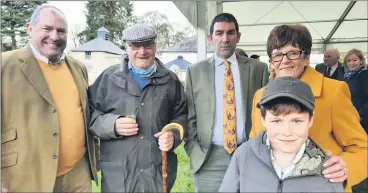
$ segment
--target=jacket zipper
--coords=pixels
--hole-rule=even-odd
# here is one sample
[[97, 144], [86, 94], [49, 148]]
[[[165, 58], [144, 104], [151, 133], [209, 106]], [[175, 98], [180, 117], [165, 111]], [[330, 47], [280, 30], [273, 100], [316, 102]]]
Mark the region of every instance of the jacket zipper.
[[291, 176], [291, 177], [289, 176], [284, 179], [283, 180], [284, 172], [281, 172], [281, 176], [280, 178], [282, 179], [279, 179], [279, 178], [275, 170], [272, 165], [272, 159], [271, 161], [271, 167], [274, 174], [279, 180], [278, 181], [278, 188], [277, 192], [280, 193], [282, 193], [283, 187], [283, 182], [288, 179], [303, 177], [308, 176], [314, 176], [317, 174], [308, 174], [297, 176]]
[[283, 181], [283, 176], [284, 172], [281, 172], [281, 177], [280, 178], [282, 179], [279, 179], [278, 187], [278, 191], [276, 192], [281, 193], [282, 193]]
[[282, 193], [283, 183], [283, 179], [282, 181], [283, 175], [285, 173], [281, 172], [281, 179], [279, 179], [280, 178], [279, 177], [276, 172], [272, 164], [272, 159], [270, 155], [270, 157], [271, 169], [275, 176], [275, 177], [280, 180], [278, 180], [278, 188], [277, 192], [280, 193]]
[[278, 193], [282, 193], [283, 183], [284, 181], [290, 179], [303, 177], [310, 176], [316, 176], [316, 174], [308, 174], [296, 176], [291, 176], [291, 177], [289, 176], [284, 179], [282, 179], [283, 177], [283, 172], [281, 172], [281, 180], [279, 180], [278, 191]]
[[[284, 180], [295, 178], [309, 176], [315, 176], [318, 174], [307, 174], [296, 176], [289, 177], [291, 176], [289, 176], [284, 179], [283, 178], [284, 172], [281, 172], [281, 178], [280, 180], [274, 168], [272, 163], [272, 159], [270, 155], [270, 157], [271, 169], [276, 177], [279, 179], [278, 184], [278, 191], [276, 192], [281, 193], [282, 193], [283, 188], [283, 184]], [[320, 147], [315, 144], [317, 143], [314, 143], [310, 138], [311, 142], [313, 142], [319, 149]], [[323, 161], [327, 160], [326, 159], [326, 156], [325, 159]]]

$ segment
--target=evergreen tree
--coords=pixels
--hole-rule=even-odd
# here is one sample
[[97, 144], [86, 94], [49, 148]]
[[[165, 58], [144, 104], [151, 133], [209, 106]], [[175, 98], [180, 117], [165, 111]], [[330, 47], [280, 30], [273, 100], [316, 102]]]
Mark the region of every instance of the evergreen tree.
[[125, 48], [121, 39], [123, 30], [128, 27], [134, 23], [136, 19], [133, 15], [133, 4], [128, 1], [89, 1], [86, 5], [87, 10], [85, 13], [87, 26], [85, 30], [78, 34], [79, 37], [82, 43], [89, 41], [97, 37], [97, 30], [101, 27], [105, 27], [109, 32], [109, 40], [113, 42], [120, 47]]
[[1, 33], [2, 51], [13, 50], [19, 48], [23, 46], [27, 43], [27, 39], [28, 35], [25, 27], [35, 9], [40, 5], [47, 2], [45, 1], [1, 1]]

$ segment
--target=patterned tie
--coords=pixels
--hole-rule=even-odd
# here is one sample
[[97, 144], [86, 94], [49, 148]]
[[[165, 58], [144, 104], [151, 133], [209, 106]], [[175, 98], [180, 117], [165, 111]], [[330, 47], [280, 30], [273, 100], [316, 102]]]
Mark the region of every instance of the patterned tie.
[[327, 67], [326, 75], [327, 77], [331, 77], [331, 70], [332, 68], [331, 67]]
[[236, 125], [236, 108], [235, 93], [233, 75], [230, 66], [229, 62], [225, 59], [223, 63], [224, 63], [226, 67], [224, 73], [224, 77], [223, 100], [223, 123], [224, 149], [230, 154], [235, 150], [237, 146]]

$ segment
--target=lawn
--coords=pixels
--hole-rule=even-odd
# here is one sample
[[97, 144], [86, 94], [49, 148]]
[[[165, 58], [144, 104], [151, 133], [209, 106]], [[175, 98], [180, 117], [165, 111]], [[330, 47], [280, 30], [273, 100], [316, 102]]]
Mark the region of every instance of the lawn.
[[[194, 188], [192, 182], [192, 176], [190, 172], [189, 173], [190, 167], [189, 159], [187, 156], [184, 149], [183, 144], [181, 144], [175, 151], [178, 156], [179, 163], [178, 164], [178, 173], [177, 177], [176, 182], [171, 192], [194, 192]], [[100, 187], [97, 187], [95, 183], [93, 181], [93, 192], [100, 192]], [[100, 172], [98, 173], [99, 179], [100, 180], [101, 180], [101, 176]]]

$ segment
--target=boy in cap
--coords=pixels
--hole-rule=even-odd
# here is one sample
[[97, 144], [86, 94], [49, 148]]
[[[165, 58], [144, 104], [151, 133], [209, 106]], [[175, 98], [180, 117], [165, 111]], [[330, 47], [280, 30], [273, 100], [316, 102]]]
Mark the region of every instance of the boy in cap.
[[161, 134], [162, 127], [170, 123], [177, 123], [186, 128], [187, 122], [187, 105], [183, 87], [180, 81], [174, 73], [164, 67], [162, 63], [155, 57], [156, 49], [155, 39], [157, 35], [151, 27], [144, 24], [137, 24], [123, 31], [123, 39], [126, 43], [127, 55], [121, 64], [114, 65], [106, 69], [89, 88], [89, 99], [92, 111], [90, 126], [92, 133], [101, 139], [101, 150], [102, 192], [162, 192], [161, 151], [167, 151], [167, 193], [171, 189], [175, 181], [177, 170], [177, 157], [173, 150], [181, 143], [180, 135], [175, 131]]
[[234, 154], [221, 186], [219, 192], [298, 192], [344, 192], [342, 183], [332, 183], [323, 177], [322, 171], [324, 162], [329, 157], [312, 140], [308, 138], [308, 131], [313, 123], [313, 113], [315, 105], [315, 100], [311, 88], [305, 83], [293, 77], [281, 77], [273, 80], [266, 86], [260, 101], [257, 106], [260, 110], [262, 119], [262, 123], [266, 130], [262, 132], [255, 137], [239, 147]]

